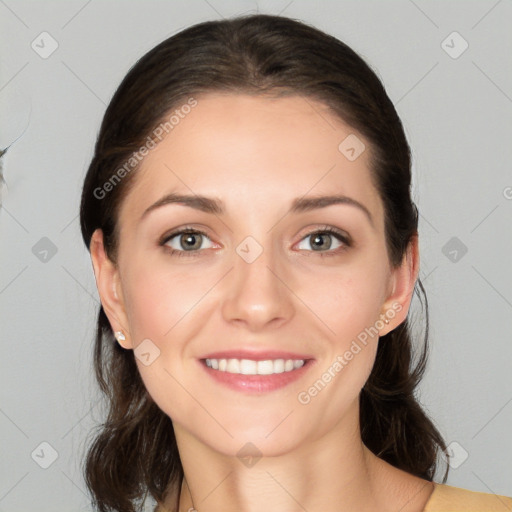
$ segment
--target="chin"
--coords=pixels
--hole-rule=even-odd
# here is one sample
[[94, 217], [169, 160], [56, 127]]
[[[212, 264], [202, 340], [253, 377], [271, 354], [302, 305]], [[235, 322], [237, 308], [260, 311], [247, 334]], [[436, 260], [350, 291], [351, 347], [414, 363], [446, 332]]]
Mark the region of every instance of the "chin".
[[[291, 453], [308, 444], [324, 434], [309, 417], [304, 417], [301, 409], [289, 407], [284, 413], [282, 408], [277, 415], [266, 411], [260, 415], [244, 413], [239, 413], [234, 419], [226, 416], [217, 416], [217, 420], [224, 426], [225, 430], [219, 428], [213, 429], [204, 423], [196, 423], [182, 426], [194, 437], [215, 451], [229, 457], [236, 457], [240, 458], [277, 457]], [[197, 425], [201, 425], [200, 430]], [[265, 417], [261, 417], [264, 413]]]
[[236, 457], [248, 466], [251, 466], [253, 461], [262, 457], [276, 457], [288, 454], [299, 448], [305, 439], [292, 437], [285, 431], [282, 436], [277, 434], [266, 437], [268, 433], [256, 428], [243, 432], [238, 432], [234, 433], [234, 438], [220, 440], [219, 438], [211, 439], [207, 437], [201, 440], [206, 444], [216, 451], [229, 457]]

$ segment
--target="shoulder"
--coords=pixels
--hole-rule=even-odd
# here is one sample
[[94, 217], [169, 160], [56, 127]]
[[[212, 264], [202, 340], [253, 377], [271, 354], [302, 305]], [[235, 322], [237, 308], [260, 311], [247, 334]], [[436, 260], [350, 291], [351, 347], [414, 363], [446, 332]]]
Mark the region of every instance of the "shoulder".
[[512, 511], [512, 498], [494, 494], [478, 492], [468, 490], [443, 484], [436, 483], [432, 494], [425, 507], [423, 512], [507, 512]]

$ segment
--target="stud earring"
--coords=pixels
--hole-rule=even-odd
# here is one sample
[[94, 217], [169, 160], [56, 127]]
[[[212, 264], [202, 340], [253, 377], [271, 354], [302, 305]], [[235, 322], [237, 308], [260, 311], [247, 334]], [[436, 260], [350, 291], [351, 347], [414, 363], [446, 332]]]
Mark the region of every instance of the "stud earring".
[[118, 342], [124, 341], [127, 339], [122, 331], [116, 331], [114, 334], [115, 337]]
[[[384, 313], [381, 313], [379, 317], [379, 320], [377, 321], [383, 321], [387, 326], [390, 323], [388, 319], [385, 315]], [[384, 318], [381, 317], [385, 316], [384, 317]]]

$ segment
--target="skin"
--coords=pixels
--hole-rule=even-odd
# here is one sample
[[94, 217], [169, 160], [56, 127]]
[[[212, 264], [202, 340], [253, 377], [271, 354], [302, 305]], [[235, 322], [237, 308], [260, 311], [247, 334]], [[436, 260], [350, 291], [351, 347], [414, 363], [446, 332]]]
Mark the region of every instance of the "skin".
[[[386, 251], [383, 204], [370, 178], [370, 144], [320, 103], [297, 96], [277, 99], [212, 93], [198, 98], [198, 104], [144, 160], [119, 210], [119, 249], [116, 264], [106, 257], [101, 230], [93, 233], [91, 253], [99, 293], [113, 330], [125, 332], [124, 348], [131, 351], [148, 338], [161, 353], [148, 367], [135, 358], [143, 380], [154, 401], [172, 419], [186, 479], [198, 512], [221, 511], [383, 511], [420, 512], [433, 491], [433, 484], [395, 468], [373, 455], [361, 442], [358, 398], [375, 360], [378, 336], [370, 337], [367, 344], [307, 405], [298, 402], [298, 394], [312, 386], [361, 333], [397, 304], [402, 307], [387, 324], [380, 324], [379, 337], [405, 321], [419, 268], [418, 241], [415, 236], [400, 267], [392, 268]], [[217, 384], [199, 365], [198, 359], [213, 351], [244, 348], [277, 349], [309, 354], [315, 361], [302, 378], [277, 391], [249, 395]], [[181, 204], [165, 204], [142, 216], [145, 210], [170, 192], [203, 195], [223, 200], [225, 214], [206, 213]], [[305, 212], [286, 214], [295, 197], [343, 194], [363, 204], [371, 214], [372, 222], [361, 209], [343, 203]], [[160, 237], [186, 225], [206, 232], [194, 254], [180, 257], [169, 254], [170, 247], [185, 252], [178, 235], [164, 246], [159, 245]], [[350, 162], [337, 146], [350, 134], [356, 134], [367, 148], [355, 161]], [[256, 260], [249, 264], [235, 250], [248, 235], [254, 238], [264, 250]], [[314, 233], [327, 225], [349, 234], [353, 242], [350, 247], [328, 235], [314, 251]], [[252, 467], [242, 464], [237, 452], [250, 441], [263, 456]], [[182, 486], [180, 511], [193, 507], [186, 485]], [[173, 496], [165, 504], [171, 510]]]

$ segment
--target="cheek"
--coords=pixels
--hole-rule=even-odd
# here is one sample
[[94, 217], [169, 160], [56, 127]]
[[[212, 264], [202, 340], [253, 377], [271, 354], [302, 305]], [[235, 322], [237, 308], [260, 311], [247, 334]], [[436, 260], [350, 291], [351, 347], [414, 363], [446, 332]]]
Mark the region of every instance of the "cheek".
[[335, 398], [338, 407], [344, 402], [354, 399], [364, 385], [373, 367], [379, 339], [379, 331], [383, 326], [380, 320], [382, 301], [386, 287], [386, 267], [374, 261], [372, 265], [362, 263], [350, 266], [350, 271], [342, 269], [324, 276], [317, 276], [314, 282], [304, 285], [299, 295], [317, 317], [321, 320], [327, 340], [324, 360], [319, 363], [313, 376], [320, 381], [317, 389], [323, 390], [323, 386], [331, 388], [329, 392], [323, 394], [322, 402], [329, 394], [331, 399]]
[[125, 305], [130, 326], [130, 331], [136, 343], [142, 339], [149, 338], [160, 344], [166, 339], [172, 337], [176, 328], [194, 309], [216, 280], [201, 272], [199, 276], [190, 277], [190, 272], [170, 265], [164, 266], [160, 264], [149, 265], [142, 267], [135, 266], [126, 272], [126, 281]]
[[[200, 300], [210, 289], [214, 281], [202, 272], [199, 277], [191, 278], [190, 273], [159, 262], [155, 261], [146, 265], [133, 264], [125, 269], [124, 275], [126, 282], [123, 286], [125, 304], [131, 336], [134, 344], [135, 359], [142, 379], [150, 396], [169, 417], [179, 419], [198, 416], [198, 422], [204, 421], [188, 393], [193, 388], [188, 381], [189, 375], [185, 361], [190, 355], [189, 341], [194, 338], [197, 329], [201, 327], [201, 319], [198, 315], [202, 304]], [[144, 352], [149, 353], [149, 365], [142, 356]], [[150, 259], [145, 255], [145, 261]]]
[[298, 295], [304, 297], [304, 301], [315, 315], [321, 319], [330, 332], [330, 338], [336, 340], [334, 344], [341, 349], [347, 342], [356, 337], [367, 328], [372, 327], [379, 318], [386, 287], [386, 268], [381, 264], [376, 262], [368, 265], [360, 264], [348, 266], [322, 275], [317, 275], [313, 282], [303, 283], [302, 290]]

